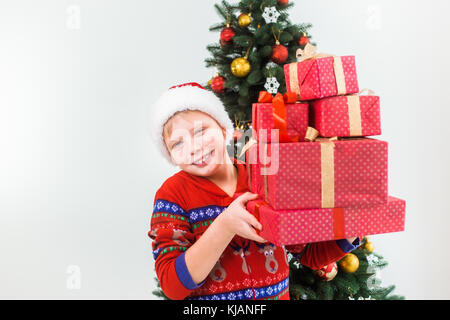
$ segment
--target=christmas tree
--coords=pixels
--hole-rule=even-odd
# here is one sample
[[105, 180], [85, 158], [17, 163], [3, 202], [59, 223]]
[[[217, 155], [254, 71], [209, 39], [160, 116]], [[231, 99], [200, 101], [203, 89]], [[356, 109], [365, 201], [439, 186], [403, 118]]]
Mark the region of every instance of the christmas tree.
[[223, 21], [210, 27], [210, 31], [220, 32], [220, 41], [207, 47], [212, 56], [205, 60], [207, 67], [214, 67], [217, 71], [217, 76], [210, 80], [207, 86], [222, 100], [231, 118], [242, 125], [241, 129], [247, 129], [251, 121], [251, 113], [252, 103], [258, 100], [258, 95], [261, 90], [267, 90], [272, 93], [286, 91], [283, 68], [284, 64], [296, 61], [296, 52], [298, 48], [303, 48], [309, 42], [310, 36], [307, 30], [312, 26], [308, 24], [293, 24], [289, 21], [287, 11], [294, 5], [286, 0], [267, 0], [263, 1], [249, 0], [242, 0], [237, 5], [232, 5], [225, 1], [215, 5], [215, 9]]
[[[215, 68], [218, 74], [205, 85], [222, 100], [231, 119], [235, 119], [236, 132], [246, 131], [251, 127], [252, 113], [252, 104], [258, 100], [259, 91], [266, 90], [273, 94], [286, 92], [283, 64], [297, 61], [296, 53], [299, 48], [303, 49], [312, 37], [308, 32], [312, 25], [308, 23], [292, 24], [288, 18], [288, 10], [294, 5], [287, 0], [243, 0], [233, 5], [224, 0], [219, 4], [215, 4], [215, 9], [223, 21], [210, 27], [210, 31], [220, 32], [218, 42], [207, 47], [212, 56], [205, 60], [206, 66]], [[382, 287], [377, 272], [387, 266], [387, 262], [379, 255], [373, 252], [373, 245], [365, 236], [360, 247], [336, 263], [324, 267], [320, 270], [313, 270], [300, 264], [292, 255], [288, 253], [290, 269], [289, 284], [290, 298], [294, 300], [369, 299], [379, 300], [390, 299], [403, 299], [403, 297], [391, 294], [396, 286]], [[229, 150], [237, 159], [247, 137], [237, 137], [233, 150]], [[158, 288], [152, 294], [164, 299], [168, 299], [161, 290], [158, 282]]]

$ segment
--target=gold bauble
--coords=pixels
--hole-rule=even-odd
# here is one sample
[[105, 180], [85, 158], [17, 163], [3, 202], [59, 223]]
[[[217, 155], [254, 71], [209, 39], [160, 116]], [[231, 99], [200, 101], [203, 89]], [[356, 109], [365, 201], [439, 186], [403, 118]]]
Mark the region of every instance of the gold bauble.
[[238, 24], [242, 27], [246, 27], [250, 24], [252, 20], [250, 16], [250, 15], [243, 13], [238, 17]]
[[348, 253], [346, 256], [339, 261], [339, 265], [344, 272], [348, 273], [352, 273], [356, 271], [359, 267], [359, 260], [356, 255], [352, 254], [353, 253]]
[[249, 61], [245, 58], [241, 57], [242, 58], [235, 58], [231, 64], [231, 72], [232, 72], [234, 76], [241, 78], [247, 76], [249, 73], [251, 68], [250, 65]]
[[372, 242], [368, 241], [366, 241], [363, 246], [363, 248], [371, 253], [373, 252], [374, 248], [374, 246]]

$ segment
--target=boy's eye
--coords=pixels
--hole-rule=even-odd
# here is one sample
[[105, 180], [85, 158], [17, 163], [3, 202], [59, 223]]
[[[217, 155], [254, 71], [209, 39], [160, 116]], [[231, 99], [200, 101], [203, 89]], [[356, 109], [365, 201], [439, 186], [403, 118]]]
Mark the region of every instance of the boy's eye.
[[178, 146], [180, 144], [181, 144], [182, 141], [178, 141], [180, 142], [175, 143], [172, 148], [174, 148]]
[[194, 133], [196, 134], [203, 131], [204, 128], [201, 128]]
[[[181, 143], [183, 142], [181, 141], [176, 142], [174, 145], [173, 143], [172, 149], [176, 147]], [[201, 129], [196, 130], [194, 134], [196, 134], [200, 132], [204, 131], [204, 128], [199, 128]]]

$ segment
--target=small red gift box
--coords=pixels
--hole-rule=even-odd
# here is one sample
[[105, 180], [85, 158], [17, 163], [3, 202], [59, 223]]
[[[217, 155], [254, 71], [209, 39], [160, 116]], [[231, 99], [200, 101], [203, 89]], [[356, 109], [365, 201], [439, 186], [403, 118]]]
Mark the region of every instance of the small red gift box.
[[[276, 134], [273, 134], [272, 130], [276, 130], [274, 121], [273, 104], [271, 103], [254, 103], [252, 109], [252, 135], [257, 141], [268, 143], [277, 143], [276, 138], [274, 142], [271, 137], [276, 137]], [[304, 141], [304, 139], [309, 122], [308, 108], [308, 104], [300, 103], [293, 104], [285, 104], [287, 115], [287, 135], [292, 139], [297, 136], [299, 141]]]
[[315, 47], [311, 45], [307, 45], [302, 55], [302, 61], [284, 65], [284, 69], [287, 91], [295, 92], [300, 100], [311, 100], [340, 95], [352, 94], [359, 92], [354, 56], [333, 56], [325, 54], [315, 54]]
[[304, 141], [306, 131], [308, 126], [309, 119], [308, 104], [296, 103], [296, 94], [292, 92], [288, 92], [283, 95], [279, 93], [274, 96], [266, 91], [261, 91], [259, 94], [258, 103], [253, 105], [252, 114], [252, 135], [255, 140], [259, 139], [265, 142], [280, 143]]
[[291, 209], [347, 207], [372, 204], [386, 204], [388, 196], [388, 142], [367, 138], [347, 138], [335, 141], [323, 138], [318, 141], [312, 142], [281, 143], [277, 144], [255, 143], [248, 148], [246, 161], [248, 166], [249, 186], [251, 191], [258, 194], [276, 210]]
[[281, 210], [277, 211], [272, 208], [265, 202], [261, 200], [254, 200], [247, 202], [246, 206], [248, 211], [255, 215], [262, 225], [262, 229], [259, 233], [261, 237], [277, 245], [293, 245], [314, 242], [326, 241], [366, 235], [380, 234], [404, 231], [405, 219], [405, 209], [406, 205], [405, 201], [394, 197], [389, 197], [386, 204], [376, 205], [368, 205], [356, 207], [319, 209], [293, 210]]
[[311, 122], [322, 137], [332, 137], [336, 136], [341, 137], [364, 136], [381, 135], [380, 106], [380, 97], [373, 95], [365, 96], [351, 95], [346, 96], [338, 96], [311, 101]]

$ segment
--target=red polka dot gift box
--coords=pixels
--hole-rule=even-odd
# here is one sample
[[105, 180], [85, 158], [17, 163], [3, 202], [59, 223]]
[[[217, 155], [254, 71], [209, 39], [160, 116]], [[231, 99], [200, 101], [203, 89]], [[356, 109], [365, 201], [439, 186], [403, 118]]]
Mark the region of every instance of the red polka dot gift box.
[[371, 95], [347, 95], [327, 98], [311, 101], [311, 115], [310, 124], [318, 131], [320, 136], [325, 137], [344, 137], [367, 136], [381, 135], [380, 106], [380, 100], [379, 96]]
[[258, 103], [254, 103], [252, 107], [252, 138], [258, 141], [266, 143], [271, 143], [294, 142], [305, 141], [305, 137], [309, 123], [309, 105], [305, 103], [298, 103], [297, 98], [295, 93], [289, 92], [283, 95], [278, 93], [274, 96], [270, 93], [266, 91], [260, 91], [258, 99]]
[[262, 225], [262, 229], [259, 233], [261, 237], [278, 246], [283, 245], [291, 245], [340, 239], [365, 235], [372, 235], [404, 231], [405, 221], [405, 201], [394, 197], [389, 197], [387, 203], [376, 205], [366, 205], [354, 207], [340, 208], [301, 209], [287, 210], [275, 210], [263, 200], [254, 200], [247, 202], [247, 210], [256, 216]]
[[336, 140], [322, 138], [312, 142], [276, 143], [253, 143], [246, 151], [246, 158], [249, 180], [249, 187], [252, 192], [260, 195], [274, 210], [320, 208], [341, 208], [364, 205], [386, 204], [388, 197], [388, 144], [384, 141], [368, 138], [343, 138]]
[[[268, 143], [275, 143], [279, 142], [276, 135], [270, 134], [276, 129], [276, 125], [274, 119], [276, 116], [273, 110], [273, 103], [254, 103], [252, 109], [252, 137], [261, 142]], [[305, 136], [309, 123], [309, 105], [304, 103], [295, 103], [291, 104], [286, 104], [286, 125], [287, 129], [286, 132], [289, 138], [293, 139], [297, 138], [297, 141], [304, 141]]]
[[332, 56], [320, 58], [314, 58], [302, 61], [284, 65], [284, 71], [287, 91], [295, 92], [300, 101], [319, 99], [327, 97], [357, 93], [359, 90], [354, 56], [344, 56], [340, 57]]

